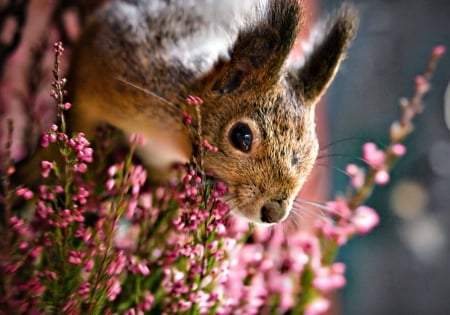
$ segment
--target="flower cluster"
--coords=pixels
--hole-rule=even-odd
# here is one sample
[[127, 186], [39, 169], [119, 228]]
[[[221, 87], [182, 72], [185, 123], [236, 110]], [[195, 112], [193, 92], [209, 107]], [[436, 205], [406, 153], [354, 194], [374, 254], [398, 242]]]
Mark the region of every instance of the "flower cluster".
[[49, 185], [38, 185], [37, 194], [26, 188], [21, 188], [16, 191], [17, 196], [26, 200], [31, 200], [36, 194], [35, 209], [28, 221], [14, 215], [10, 219], [10, 232], [8, 236], [12, 242], [10, 250], [17, 246], [19, 252], [5, 264], [6, 278], [10, 280], [11, 289], [3, 302], [7, 310], [17, 308], [19, 313], [48, 312], [52, 306], [58, 309], [66, 309], [69, 314], [80, 302], [70, 293], [51, 289], [58, 288], [70, 281], [75, 288], [79, 285], [79, 278], [75, 275], [81, 271], [89, 272], [93, 270], [92, 259], [96, 256], [97, 246], [91, 231], [86, 227], [87, 201], [91, 194], [87, 185], [83, 184], [81, 175], [87, 171], [87, 164], [92, 162], [92, 151], [88, 142], [81, 133], [72, 138], [58, 131], [54, 125], [51, 130], [44, 135], [42, 144], [47, 147], [52, 143], [57, 143], [62, 153], [61, 160], [52, 162], [46, 161], [41, 162], [42, 169], [41, 174], [42, 178], [48, 178], [52, 176], [65, 180]]
[[[385, 185], [389, 180], [389, 171], [395, 161], [407, 152], [400, 141], [410, 129], [414, 110], [408, 107], [403, 110], [409, 116], [394, 124], [394, 136], [386, 149], [381, 150], [373, 143], [365, 143], [362, 155], [366, 167], [350, 164], [346, 170], [350, 178], [351, 194], [322, 205], [303, 201], [327, 211], [326, 216], [318, 218], [313, 231], [294, 231], [287, 235], [283, 225], [269, 227], [252, 227], [242, 220], [231, 216], [227, 205], [221, 199], [227, 194], [227, 186], [205, 175], [200, 163], [174, 168], [174, 179], [159, 187], [147, 186], [147, 170], [136, 162], [134, 154], [137, 147], [146, 143], [140, 135], [130, 135], [130, 151], [99, 171], [91, 165], [100, 158], [82, 133], [67, 135], [63, 113], [72, 106], [64, 100], [66, 80], [59, 77], [59, 59], [64, 49], [57, 43], [55, 52], [53, 95], [58, 105], [59, 125], [54, 125], [42, 136], [41, 147], [55, 153], [52, 160], [42, 160], [40, 172], [43, 183], [34, 190], [22, 186], [14, 191], [17, 197], [34, 205], [33, 210], [11, 213], [0, 231], [3, 248], [0, 257], [0, 312], [31, 314], [65, 313], [70, 314], [289, 314], [321, 315], [331, 306], [326, 294], [345, 285], [345, 265], [335, 261], [336, 251], [355, 235], [368, 233], [379, 223], [376, 211], [362, 203], [374, 185]], [[201, 138], [201, 120], [199, 108], [203, 101], [191, 95], [185, 102], [195, 107], [199, 150], [218, 151], [207, 140]], [[419, 95], [423, 95], [430, 77], [426, 75], [416, 83]], [[192, 117], [186, 112], [183, 117], [187, 124], [192, 124]], [[410, 103], [418, 108], [417, 99]]]
[[371, 231], [379, 222], [379, 218], [375, 210], [367, 206], [360, 206], [353, 210], [350, 209], [346, 199], [342, 198], [338, 198], [335, 200], [327, 203], [331, 220], [319, 221], [318, 225], [323, 236], [333, 240], [340, 246], [344, 245], [350, 237], [357, 233], [360, 234], [365, 234]]
[[[370, 142], [363, 144], [363, 149], [362, 158], [370, 167], [374, 174], [374, 182], [378, 185], [384, 185], [388, 183], [390, 178], [389, 175], [390, 162], [389, 157], [392, 156], [396, 158], [403, 156], [406, 152], [406, 148], [401, 144], [394, 144], [389, 148], [389, 152], [378, 149], [375, 143]], [[363, 186], [365, 179], [365, 174], [364, 169], [354, 164], [347, 164], [346, 171], [350, 178], [352, 187], [358, 189]]]

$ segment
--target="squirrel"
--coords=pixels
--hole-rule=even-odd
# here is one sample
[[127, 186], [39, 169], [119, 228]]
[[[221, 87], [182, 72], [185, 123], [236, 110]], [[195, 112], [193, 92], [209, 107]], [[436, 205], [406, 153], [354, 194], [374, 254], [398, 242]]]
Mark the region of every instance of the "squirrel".
[[202, 127], [202, 137], [217, 148], [217, 152], [206, 151], [204, 155], [204, 168], [213, 172], [214, 177], [228, 185], [228, 192], [225, 198], [233, 213], [257, 224], [273, 224], [286, 219], [296, 197], [312, 168], [318, 153], [318, 142], [315, 130], [315, 105], [331, 83], [356, 31], [358, 20], [356, 9], [346, 4], [327, 22], [321, 39], [317, 41], [302, 65], [292, 63], [288, 57], [302, 26], [303, 7], [301, 0], [227, 1], [195, 0], [113, 0], [100, 7], [91, 17], [74, 50], [69, 78], [71, 85], [73, 106], [70, 115], [71, 128], [92, 135], [97, 124], [105, 122], [128, 134], [138, 132], [148, 140], [139, 155], [149, 167], [165, 173], [173, 163], [185, 163], [191, 159], [195, 145], [192, 130], [184, 124], [181, 113], [194, 111], [186, 103], [186, 98], [191, 95], [201, 98], [204, 103], [199, 107]]

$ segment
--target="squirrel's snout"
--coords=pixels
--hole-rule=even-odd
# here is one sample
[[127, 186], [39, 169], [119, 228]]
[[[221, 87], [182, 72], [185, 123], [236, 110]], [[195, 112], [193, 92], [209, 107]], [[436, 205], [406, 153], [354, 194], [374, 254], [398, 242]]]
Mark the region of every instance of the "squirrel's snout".
[[270, 200], [263, 205], [261, 209], [261, 216], [260, 218], [263, 223], [277, 223], [285, 219], [287, 215], [287, 209], [284, 204], [283, 200]]

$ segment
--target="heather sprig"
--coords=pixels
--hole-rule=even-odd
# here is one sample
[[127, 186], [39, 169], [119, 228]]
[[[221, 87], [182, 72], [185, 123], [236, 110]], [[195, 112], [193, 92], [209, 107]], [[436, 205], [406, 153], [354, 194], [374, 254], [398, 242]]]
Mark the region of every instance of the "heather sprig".
[[[415, 89], [412, 97], [408, 99], [404, 98], [400, 100], [401, 116], [399, 120], [392, 123], [389, 136], [390, 143], [384, 149], [380, 149], [372, 142], [365, 143], [362, 148], [362, 160], [366, 163], [365, 167], [352, 164], [347, 165], [346, 170], [350, 179], [349, 188], [346, 195], [337, 197], [334, 201], [329, 201], [324, 208], [329, 214], [331, 220], [318, 219], [317, 223], [316, 236], [320, 242], [321, 262], [328, 270], [334, 263], [339, 248], [345, 245], [350, 238], [370, 232], [379, 222], [379, 217], [375, 210], [362, 204], [371, 194], [375, 185], [386, 185], [389, 181], [389, 173], [394, 165], [406, 152], [406, 148], [402, 143], [413, 130], [413, 119], [424, 110], [422, 102], [423, 97], [430, 88], [430, 82], [438, 61], [445, 52], [445, 48], [439, 45], [433, 49], [429, 62], [423, 74], [416, 77], [415, 82]], [[316, 271], [310, 276], [303, 274], [302, 285], [303, 289], [298, 299], [302, 302], [294, 308], [299, 314], [320, 314], [328, 310], [329, 304], [323, 293], [327, 291], [319, 283], [320, 274]]]
[[351, 209], [355, 208], [368, 198], [373, 188], [374, 184], [385, 184], [389, 180], [388, 173], [397, 160], [406, 153], [406, 148], [401, 144], [405, 139], [414, 129], [413, 119], [419, 114], [423, 112], [424, 107], [422, 103], [423, 96], [429, 91], [431, 84], [431, 80], [439, 60], [445, 53], [445, 46], [436, 46], [433, 50], [428, 63], [422, 75], [418, 75], [415, 79], [415, 89], [413, 95], [408, 99], [403, 97], [400, 101], [400, 106], [402, 111], [400, 119], [393, 122], [390, 128], [390, 142], [384, 150], [377, 149], [374, 144], [366, 144], [363, 148], [363, 159], [367, 162], [370, 167], [362, 185], [356, 191], [348, 200], [349, 205]]

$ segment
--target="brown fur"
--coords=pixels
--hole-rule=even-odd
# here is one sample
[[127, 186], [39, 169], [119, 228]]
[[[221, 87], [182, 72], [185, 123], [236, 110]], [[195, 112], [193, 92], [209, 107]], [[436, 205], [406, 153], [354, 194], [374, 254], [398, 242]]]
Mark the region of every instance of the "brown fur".
[[[186, 17], [186, 34], [178, 34], [162, 21], [149, 21], [147, 27], [161, 28], [156, 35], [140, 39], [117, 20], [108, 19], [104, 12], [96, 14], [84, 32], [75, 52], [70, 80], [73, 84], [74, 106], [71, 122], [72, 128], [90, 133], [98, 122], [106, 122], [126, 132], [140, 132], [156, 144], [141, 155], [149, 165], [163, 171], [173, 162], [187, 162], [193, 153], [192, 132], [181, 122], [181, 111], [193, 111], [185, 106], [184, 99], [189, 95], [200, 96], [204, 101], [201, 110], [203, 136], [220, 150], [216, 153], [207, 152], [204, 161], [205, 167], [213, 171], [216, 177], [228, 185], [229, 193], [226, 198], [235, 213], [243, 216], [256, 223], [276, 223], [286, 218], [296, 195], [313, 167], [318, 150], [313, 106], [324, 92], [332, 80], [355, 32], [357, 18], [355, 10], [348, 6], [344, 7], [331, 22], [326, 34], [301, 69], [288, 68], [287, 59], [299, 32], [301, 23], [301, 3], [297, 0], [269, 0], [266, 10], [259, 12], [257, 19], [240, 28], [231, 46], [229, 58], [220, 58], [207, 73], [184, 66], [176, 60], [169, 62], [158, 56], [158, 49], [165, 39], [172, 40], [203, 27], [200, 19]], [[251, 151], [246, 153], [234, 148], [229, 139], [229, 131], [236, 122], [246, 122], [254, 134]], [[109, 10], [118, 9], [111, 5]]]

